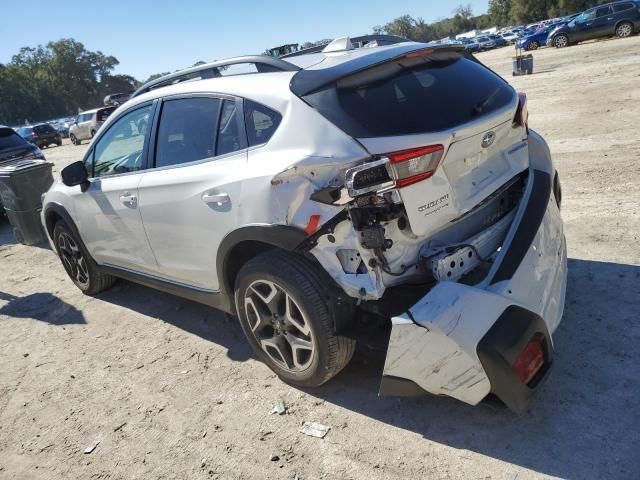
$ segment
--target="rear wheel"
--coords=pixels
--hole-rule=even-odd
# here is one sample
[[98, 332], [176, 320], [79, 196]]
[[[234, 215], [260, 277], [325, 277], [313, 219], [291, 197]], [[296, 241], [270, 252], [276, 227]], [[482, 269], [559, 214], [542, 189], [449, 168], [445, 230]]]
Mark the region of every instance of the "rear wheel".
[[116, 281], [115, 277], [102, 273], [86, 251], [84, 247], [63, 220], [57, 222], [54, 228], [53, 235], [54, 244], [59, 257], [67, 273], [76, 286], [84, 293], [88, 295], [96, 294], [112, 286]]
[[340, 323], [339, 315], [347, 315], [348, 309], [340, 307], [337, 301], [338, 295], [333, 295], [320, 271], [307, 259], [284, 252], [272, 251], [253, 258], [243, 266], [237, 276], [235, 296], [236, 307], [242, 328], [256, 355], [282, 379], [294, 385], [306, 387], [319, 386], [333, 377], [348, 364], [355, 350], [355, 340], [335, 334], [334, 325]]
[[556, 48], [563, 48], [568, 46], [569, 44], [569, 39], [567, 35], [561, 34], [559, 35], [558, 35], [554, 38], [553, 43]]
[[633, 31], [633, 25], [629, 22], [623, 22], [616, 27], [616, 36], [622, 38], [628, 37], [632, 35]]
[[528, 50], [536, 50], [538, 49], [540, 45], [538, 42], [534, 40], [528, 43]]

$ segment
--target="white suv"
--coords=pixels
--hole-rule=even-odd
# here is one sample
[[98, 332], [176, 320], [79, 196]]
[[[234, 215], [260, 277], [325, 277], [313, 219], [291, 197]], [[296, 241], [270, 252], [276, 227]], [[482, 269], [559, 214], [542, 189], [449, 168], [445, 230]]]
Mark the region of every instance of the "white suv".
[[354, 49], [344, 40], [319, 53], [280, 60], [261, 56], [237, 58], [200, 66], [150, 82], [110, 116], [91, 143], [83, 160], [64, 168], [61, 181], [45, 195], [42, 218], [50, 239], [72, 281], [86, 294], [97, 294], [121, 277], [208, 304], [236, 315], [256, 355], [283, 379], [298, 386], [318, 386], [337, 374], [351, 360], [358, 334], [376, 318], [393, 324], [380, 393], [403, 395], [428, 392], [451, 396], [475, 405], [491, 392], [519, 411], [550, 369], [553, 353], [551, 336], [562, 317], [566, 278], [566, 249], [560, 212], [560, 185], [545, 141], [527, 127], [526, 97], [456, 45], [431, 45], [407, 42], [381, 47]]

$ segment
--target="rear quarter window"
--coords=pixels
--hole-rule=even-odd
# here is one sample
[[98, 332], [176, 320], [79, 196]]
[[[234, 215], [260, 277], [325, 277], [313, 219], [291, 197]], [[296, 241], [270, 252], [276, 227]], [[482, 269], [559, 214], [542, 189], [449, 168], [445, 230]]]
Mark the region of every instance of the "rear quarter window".
[[620, 12], [628, 10], [633, 8], [635, 4], [631, 3], [622, 3], [620, 4], [613, 4], [612, 6], [615, 13]]
[[249, 100], [244, 100], [244, 113], [247, 138], [249, 146], [254, 146], [264, 144], [268, 142], [275, 132], [280, 124], [282, 118], [279, 113], [265, 106]]
[[456, 56], [407, 66], [397, 62], [392, 62], [343, 78], [333, 85], [305, 97], [306, 101], [316, 108], [326, 117], [349, 135], [360, 138], [403, 135], [443, 131], [474, 120], [508, 105], [515, 98], [515, 92], [504, 80], [482, 65], [467, 57]]

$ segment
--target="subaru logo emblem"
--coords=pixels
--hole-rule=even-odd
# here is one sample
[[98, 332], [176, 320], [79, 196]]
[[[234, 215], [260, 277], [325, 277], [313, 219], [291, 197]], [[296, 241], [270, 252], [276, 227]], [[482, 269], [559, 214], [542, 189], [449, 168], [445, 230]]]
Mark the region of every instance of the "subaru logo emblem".
[[487, 148], [493, 144], [495, 140], [496, 136], [495, 132], [491, 131], [489, 131], [483, 136], [481, 144], [483, 148]]

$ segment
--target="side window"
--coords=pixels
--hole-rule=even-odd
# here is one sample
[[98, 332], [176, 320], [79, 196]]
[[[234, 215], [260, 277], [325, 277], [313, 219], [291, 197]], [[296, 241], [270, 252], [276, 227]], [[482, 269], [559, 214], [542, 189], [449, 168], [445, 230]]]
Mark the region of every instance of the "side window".
[[244, 102], [244, 114], [249, 146], [261, 145], [268, 142], [277, 129], [281, 121], [281, 115], [265, 106], [246, 99]]
[[614, 12], [621, 12], [633, 8], [633, 4], [629, 3], [618, 3], [612, 5]]
[[162, 167], [187, 163], [208, 158], [215, 156], [215, 143], [220, 103], [219, 99], [200, 97], [164, 101], [158, 129], [156, 149], [155, 167]]
[[218, 132], [216, 148], [216, 155], [222, 155], [236, 151], [246, 147], [246, 142], [242, 137], [242, 130], [240, 122], [242, 117], [238, 111], [238, 103], [234, 100], [224, 100], [221, 111]]
[[603, 7], [596, 9], [596, 18], [604, 17], [610, 13], [610, 8], [608, 5], [607, 7]]
[[152, 106], [148, 105], [130, 112], [121, 117], [112, 124], [106, 132], [98, 141], [95, 146], [93, 176], [95, 177], [132, 172], [143, 168], [143, 151], [146, 132], [149, 124]]

